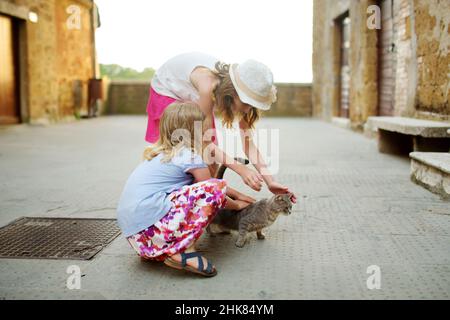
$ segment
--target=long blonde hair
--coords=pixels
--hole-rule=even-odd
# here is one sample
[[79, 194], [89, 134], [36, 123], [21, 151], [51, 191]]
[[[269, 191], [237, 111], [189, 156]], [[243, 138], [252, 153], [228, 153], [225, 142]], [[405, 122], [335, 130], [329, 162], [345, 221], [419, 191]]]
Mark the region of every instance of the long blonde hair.
[[[222, 119], [222, 123], [226, 128], [231, 128], [236, 116], [231, 107], [234, 98], [233, 97], [238, 95], [231, 79], [229, 71], [231, 65], [220, 62], [217, 62], [213, 73], [221, 80], [212, 93], [217, 105], [217, 112]], [[243, 119], [248, 124], [250, 128], [254, 128], [254, 124], [260, 119], [260, 113], [259, 109], [252, 107], [250, 111], [247, 114], [243, 113], [238, 114], [239, 119]]]
[[[165, 110], [160, 120], [159, 128], [160, 134], [158, 141], [154, 145], [147, 147], [144, 151], [144, 160], [151, 160], [162, 153], [164, 154], [162, 162], [169, 162], [182, 148], [188, 148], [198, 155], [202, 156], [203, 150], [206, 146], [203, 142], [203, 134], [207, 127], [205, 116], [197, 105], [191, 102], [183, 103], [176, 102], [168, 106]], [[195, 122], [203, 124], [201, 132], [195, 132]]]

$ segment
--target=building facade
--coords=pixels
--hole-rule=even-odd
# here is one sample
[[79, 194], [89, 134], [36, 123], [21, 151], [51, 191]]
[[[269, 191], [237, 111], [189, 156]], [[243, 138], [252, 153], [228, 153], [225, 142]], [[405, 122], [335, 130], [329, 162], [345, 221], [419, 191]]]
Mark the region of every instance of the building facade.
[[430, 0], [314, 0], [313, 93], [313, 114], [324, 119], [347, 118], [354, 129], [362, 129], [369, 116], [398, 116], [433, 120], [450, 121], [450, 1]]
[[96, 78], [97, 74], [95, 47], [95, 29], [98, 25], [96, 8], [93, 0], [0, 0], [0, 124], [21, 123], [50, 123], [73, 119], [88, 111], [88, 89], [89, 79]]

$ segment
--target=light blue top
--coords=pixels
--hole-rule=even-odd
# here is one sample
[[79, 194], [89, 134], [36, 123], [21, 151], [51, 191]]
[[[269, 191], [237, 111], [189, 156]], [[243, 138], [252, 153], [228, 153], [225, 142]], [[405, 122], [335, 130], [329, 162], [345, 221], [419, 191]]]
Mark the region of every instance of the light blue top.
[[134, 235], [148, 228], [153, 225], [168, 213], [171, 207], [171, 202], [167, 196], [174, 191], [193, 183], [194, 177], [186, 171], [196, 168], [207, 168], [207, 166], [199, 155], [195, 154], [186, 148], [183, 148], [170, 162], [164, 163], [160, 162], [164, 154], [159, 155], [150, 161], [145, 161], [138, 166], [132, 173], [128, 179], [121, 196], [117, 209], [118, 223], [125, 237]]

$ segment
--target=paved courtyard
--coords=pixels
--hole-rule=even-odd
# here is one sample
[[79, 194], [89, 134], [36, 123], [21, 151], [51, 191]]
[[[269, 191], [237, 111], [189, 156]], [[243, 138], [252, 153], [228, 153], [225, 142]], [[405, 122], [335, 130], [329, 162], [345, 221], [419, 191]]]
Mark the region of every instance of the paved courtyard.
[[[277, 178], [297, 193], [299, 201], [290, 217], [281, 217], [267, 232], [266, 241], [257, 241], [255, 235], [244, 249], [234, 247], [235, 235], [212, 237], [204, 234], [199, 246], [218, 268], [218, 277], [205, 279], [168, 268], [160, 263], [141, 261], [121, 236], [91, 261], [29, 260], [0, 259], [0, 299], [264, 299], [450, 299], [450, 204], [409, 181], [409, 159], [377, 153], [376, 141], [357, 133], [315, 119], [267, 119], [260, 122], [259, 128], [280, 129], [280, 168]], [[0, 227], [21, 216], [80, 217], [114, 217], [118, 199], [126, 179], [141, 158], [146, 118], [138, 117], [106, 117], [69, 124], [60, 124], [48, 127], [16, 126], [0, 128]], [[71, 265], [78, 265], [82, 270], [81, 290], [66, 289], [67, 269]], [[368, 266], [379, 266], [381, 273], [381, 289], [367, 289]], [[235, 174], [229, 172], [227, 176], [231, 185], [258, 198], [268, 196], [267, 190], [259, 194], [249, 191]]]

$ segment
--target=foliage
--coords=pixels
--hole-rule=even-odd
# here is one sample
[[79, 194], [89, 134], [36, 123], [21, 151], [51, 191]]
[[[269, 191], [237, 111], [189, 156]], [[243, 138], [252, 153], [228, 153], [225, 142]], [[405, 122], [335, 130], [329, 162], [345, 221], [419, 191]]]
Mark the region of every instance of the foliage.
[[152, 68], [146, 68], [140, 72], [132, 68], [125, 67], [115, 64], [106, 64], [108, 65], [101, 64], [100, 67], [101, 75], [106, 76], [112, 80], [135, 80], [150, 81], [156, 71]]

